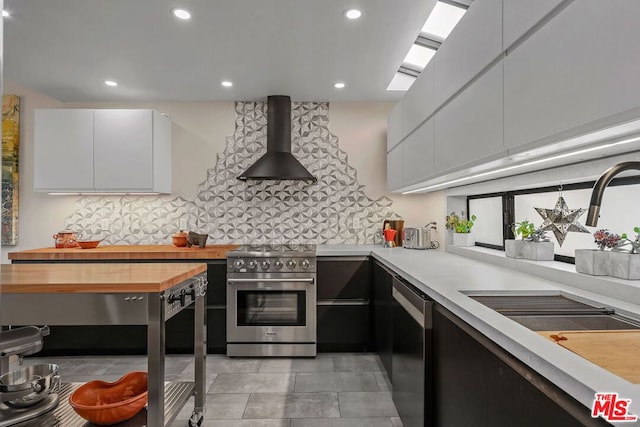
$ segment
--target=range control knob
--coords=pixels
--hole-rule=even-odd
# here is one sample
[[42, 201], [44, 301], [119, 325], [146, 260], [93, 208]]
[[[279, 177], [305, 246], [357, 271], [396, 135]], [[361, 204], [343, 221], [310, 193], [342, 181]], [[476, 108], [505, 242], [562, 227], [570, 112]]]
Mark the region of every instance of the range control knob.
[[305, 259], [304, 259], [300, 261], [300, 266], [302, 269], [306, 269], [308, 268], [310, 264], [309, 260]]
[[270, 266], [270, 261], [268, 260], [263, 260], [262, 262], [261, 260], [260, 266], [262, 270], [267, 270]]
[[244, 260], [240, 259], [236, 259], [233, 263], [233, 267], [236, 269], [241, 269], [244, 265]]
[[257, 265], [257, 261], [253, 260], [249, 260], [251, 261], [248, 261], [247, 266], [250, 270], [252, 270], [256, 269]]
[[294, 269], [296, 265], [296, 261], [292, 259], [290, 259], [286, 261], [286, 266], [290, 269]]
[[279, 260], [277, 260], [274, 262], [274, 266], [276, 270], [278, 270], [282, 269], [283, 265], [283, 262]]

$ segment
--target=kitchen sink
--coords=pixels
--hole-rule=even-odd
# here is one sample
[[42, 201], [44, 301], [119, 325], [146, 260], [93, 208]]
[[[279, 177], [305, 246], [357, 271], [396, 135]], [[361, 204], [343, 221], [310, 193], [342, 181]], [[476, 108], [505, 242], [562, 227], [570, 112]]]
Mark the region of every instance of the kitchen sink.
[[468, 295], [473, 299], [524, 326], [534, 331], [561, 331], [584, 330], [607, 330], [640, 329], [640, 321], [617, 314], [613, 308], [597, 304], [591, 304], [578, 301], [559, 294], [545, 295], [500, 294], [498, 295]]

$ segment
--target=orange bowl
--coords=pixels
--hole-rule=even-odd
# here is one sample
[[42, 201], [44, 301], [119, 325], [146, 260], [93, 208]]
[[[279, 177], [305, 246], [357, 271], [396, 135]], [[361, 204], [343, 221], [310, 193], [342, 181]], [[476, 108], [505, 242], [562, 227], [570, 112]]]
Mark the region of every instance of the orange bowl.
[[94, 240], [92, 241], [77, 241], [78, 244], [81, 248], [86, 249], [96, 248], [99, 244], [102, 241], [100, 240]]
[[147, 372], [130, 372], [115, 382], [106, 382], [98, 380], [91, 381], [81, 386], [70, 395], [69, 402], [78, 415], [92, 423], [100, 425], [110, 425], [122, 422], [131, 418], [143, 409], [148, 400], [147, 381]]

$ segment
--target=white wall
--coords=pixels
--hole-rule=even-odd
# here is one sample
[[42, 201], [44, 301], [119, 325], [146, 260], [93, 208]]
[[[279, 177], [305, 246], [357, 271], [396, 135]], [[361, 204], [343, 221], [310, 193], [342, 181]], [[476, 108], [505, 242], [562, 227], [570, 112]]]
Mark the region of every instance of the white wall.
[[[153, 108], [169, 114], [173, 121], [173, 195], [194, 200], [198, 185], [205, 181], [207, 169], [214, 166], [217, 153], [223, 149], [227, 137], [234, 133], [234, 104], [230, 102], [208, 102], [196, 103], [174, 102], [150, 103], [62, 103], [27, 88], [5, 81], [5, 93], [19, 95], [21, 99], [21, 132], [19, 222], [19, 245], [2, 247], [2, 263], [8, 262], [7, 253], [21, 250], [53, 246], [52, 235], [64, 228], [64, 221], [71, 213], [79, 196], [51, 196], [33, 191], [33, 108]], [[386, 117], [393, 104], [389, 103], [330, 103], [330, 129], [339, 139], [339, 145], [349, 154], [349, 162], [357, 171], [358, 181], [364, 186], [368, 197], [375, 198], [385, 195], [394, 201], [392, 208], [406, 220], [406, 226], [417, 226], [436, 219], [441, 227], [444, 220], [444, 207], [443, 192], [420, 195], [404, 196], [386, 193]], [[69, 164], [60, 167], [74, 167], [71, 158]]]

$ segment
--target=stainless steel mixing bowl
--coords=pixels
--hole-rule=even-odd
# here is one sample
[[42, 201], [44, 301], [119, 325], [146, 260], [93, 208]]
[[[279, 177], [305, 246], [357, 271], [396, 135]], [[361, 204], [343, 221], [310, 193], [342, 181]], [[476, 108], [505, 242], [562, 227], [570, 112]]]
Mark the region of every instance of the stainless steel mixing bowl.
[[7, 373], [7, 374], [0, 376], [0, 401], [10, 407], [17, 408], [23, 408], [35, 405], [43, 400], [54, 390], [60, 387], [60, 378], [58, 374], [59, 367], [55, 364], [39, 364], [18, 369]]

